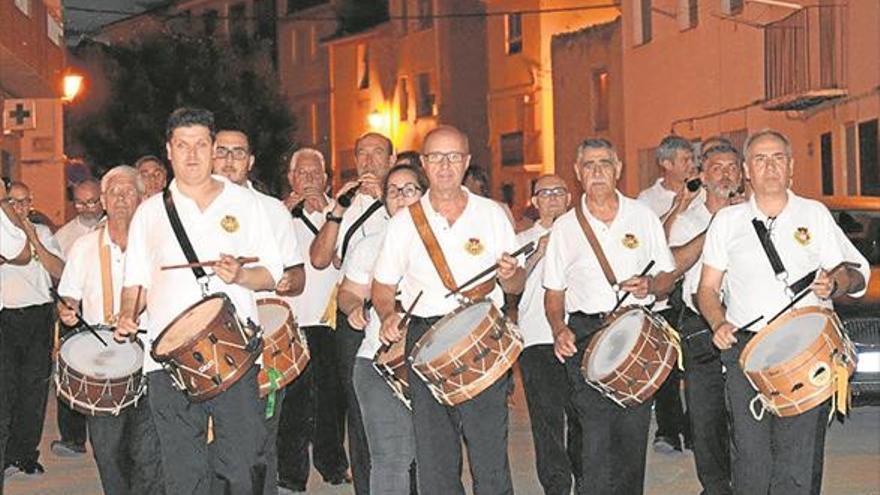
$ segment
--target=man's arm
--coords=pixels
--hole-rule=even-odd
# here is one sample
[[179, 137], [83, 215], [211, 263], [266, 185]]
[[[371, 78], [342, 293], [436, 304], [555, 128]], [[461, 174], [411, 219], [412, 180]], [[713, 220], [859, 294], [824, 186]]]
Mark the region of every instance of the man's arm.
[[395, 299], [397, 291], [397, 284], [393, 285], [383, 284], [374, 280], [371, 287], [371, 299], [381, 321], [380, 339], [385, 343], [395, 342], [402, 338], [402, 334], [397, 326], [402, 319], [395, 309]]
[[29, 221], [23, 221], [24, 231], [31, 245], [33, 245], [36, 256], [39, 258], [40, 262], [53, 279], [57, 280], [61, 277], [64, 267], [64, 263], [61, 259], [46, 248], [37, 234], [35, 226]]
[[281, 295], [292, 297], [301, 295], [304, 289], [306, 277], [304, 266], [301, 264], [287, 268], [284, 272], [281, 278], [276, 285], [275, 291]]
[[734, 335], [737, 330], [735, 326], [726, 320], [725, 310], [722, 304], [720, 290], [724, 274], [725, 273], [711, 266], [703, 264], [700, 282], [696, 295], [696, 302], [701, 314], [708, 324], [710, 329], [713, 333], [713, 342], [719, 349], [726, 350], [738, 341]]
[[371, 288], [369, 284], [358, 284], [346, 277], [340, 285], [337, 295], [337, 307], [348, 317], [348, 321], [352, 328], [356, 330], [363, 330], [366, 326], [368, 317], [365, 310], [364, 305], [365, 301], [370, 297], [370, 292]]
[[140, 286], [131, 286], [122, 288], [119, 314], [116, 328], [114, 330], [114, 339], [120, 342], [126, 341], [132, 339], [137, 333], [139, 316], [146, 307], [146, 296], [147, 290]]
[[564, 307], [565, 291], [546, 289], [544, 295], [545, 315], [550, 326], [554, 339], [554, 352], [558, 360], [563, 363], [566, 358], [575, 355], [577, 351], [574, 333], [571, 330], [564, 322], [565, 311]]
[[685, 244], [671, 248], [676, 266], [676, 275], [681, 276], [697, 263], [702, 253], [705, 239], [705, 231]]
[[[321, 270], [327, 268], [333, 261], [335, 254], [335, 249], [341, 226], [340, 222], [330, 221], [326, 221], [321, 228], [309, 247], [309, 255], [311, 263], [316, 269]], [[341, 217], [344, 211], [337, 205], [332, 209], [332, 215]]]

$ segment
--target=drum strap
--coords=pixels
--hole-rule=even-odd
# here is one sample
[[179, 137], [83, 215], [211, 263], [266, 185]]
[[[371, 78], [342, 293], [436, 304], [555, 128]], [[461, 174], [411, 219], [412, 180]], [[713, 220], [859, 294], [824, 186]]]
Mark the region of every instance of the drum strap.
[[[443, 284], [449, 291], [458, 292], [458, 287], [441, 247], [429, 224], [420, 201], [416, 201], [409, 208], [414, 224], [434, 267]], [[497, 278], [493, 277], [471, 289], [462, 292], [463, 297], [474, 300], [484, 297], [493, 291]]]
[[808, 273], [790, 285], [788, 283], [788, 273], [774, 245], [769, 231], [763, 222], [754, 217], [752, 224], [755, 232], [771, 266], [777, 278], [786, 284], [786, 294], [791, 298], [805, 289], [811, 284], [816, 274], [815, 270]]
[[98, 237], [99, 258], [100, 262], [102, 294], [104, 323], [109, 325], [113, 316], [113, 290], [111, 258], [111, 252], [109, 244], [102, 242], [107, 231], [106, 227], [102, 228]]
[[293, 217], [302, 221], [305, 225], [314, 235], [318, 235], [318, 229], [305, 214], [304, 210], [295, 210], [292, 214]]
[[341, 256], [341, 260], [344, 260], [350, 242], [352, 237], [357, 230], [359, 228], [378, 210], [384, 205], [380, 200], [376, 200], [354, 221], [344, 235], [342, 243]]
[[611, 287], [615, 288], [617, 284], [617, 280], [613, 271], [595, 234], [581, 208], [579, 203], [574, 209], [579, 224], [591, 248], [594, 253], [606, 279]]
[[[186, 258], [188, 263], [198, 263], [199, 261], [191, 244], [178, 214], [169, 188], [165, 188], [163, 192], [163, 200], [168, 217], [173, 231]], [[207, 280], [207, 274], [201, 266], [196, 266], [191, 269], [195, 277], [200, 284]]]

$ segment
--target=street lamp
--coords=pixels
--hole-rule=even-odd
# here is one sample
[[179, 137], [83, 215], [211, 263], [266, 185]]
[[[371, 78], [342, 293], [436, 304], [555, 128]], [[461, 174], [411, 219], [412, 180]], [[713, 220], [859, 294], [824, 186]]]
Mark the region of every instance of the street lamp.
[[63, 80], [63, 93], [62, 100], [65, 102], [69, 102], [73, 100], [81, 90], [83, 79], [84, 79], [82, 75], [75, 73], [71, 71], [64, 75]]
[[367, 119], [368, 123], [372, 130], [382, 132], [387, 132], [388, 122], [388, 117], [385, 113], [378, 110], [374, 110], [368, 115]]

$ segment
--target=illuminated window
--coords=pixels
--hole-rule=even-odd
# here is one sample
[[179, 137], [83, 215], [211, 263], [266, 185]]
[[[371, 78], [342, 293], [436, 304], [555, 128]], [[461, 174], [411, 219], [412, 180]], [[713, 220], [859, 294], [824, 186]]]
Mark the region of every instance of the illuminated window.
[[593, 72], [593, 119], [594, 131], [603, 131], [609, 128], [610, 113], [609, 76], [607, 70], [601, 69]]
[[357, 47], [357, 71], [358, 89], [367, 89], [370, 84], [369, 50], [367, 44], [359, 44]]

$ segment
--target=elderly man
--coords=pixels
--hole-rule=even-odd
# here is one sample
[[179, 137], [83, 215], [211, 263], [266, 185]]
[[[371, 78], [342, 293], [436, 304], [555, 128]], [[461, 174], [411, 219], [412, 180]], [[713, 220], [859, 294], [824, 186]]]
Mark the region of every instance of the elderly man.
[[[706, 234], [702, 271], [696, 301], [713, 335], [713, 342], [722, 351], [721, 360], [727, 371], [726, 393], [731, 429], [732, 486], [735, 494], [791, 494], [820, 493], [821, 487], [824, 442], [830, 401], [795, 416], [780, 417], [767, 413], [758, 421], [750, 411], [750, 403], [756, 394], [738, 363], [743, 348], [762, 325], [753, 325], [747, 330], [740, 329], [760, 315], [769, 320], [792, 301], [791, 292], [811, 291], [794, 307], [817, 306], [830, 307], [832, 298], [846, 294], [857, 297], [863, 294], [870, 275], [868, 264], [843, 235], [827, 208], [817, 201], [802, 198], [790, 190], [794, 161], [788, 137], [768, 128], [751, 135], [744, 146], [746, 176], [751, 183], [753, 194], [748, 202], [722, 209], [717, 213]], [[845, 260], [858, 262], [861, 267], [830, 271]]]
[[[547, 494], [567, 494], [571, 492], [573, 479], [580, 483], [581, 430], [574, 411], [570, 406], [570, 391], [564, 366], [553, 355], [553, 334], [545, 316], [543, 278], [545, 253], [550, 230], [557, 218], [567, 210], [571, 200], [571, 195], [563, 179], [555, 175], [544, 175], [535, 182], [531, 203], [538, 211], [539, 219], [533, 226], [517, 235], [517, 244], [522, 245], [534, 241], [538, 242], [536, 251], [526, 259], [525, 270], [528, 275], [518, 309], [518, 323], [525, 340], [524, 348], [519, 360], [534, 442], [536, 466], [540, 483]], [[568, 427], [566, 436], [566, 418]]]
[[[107, 221], [103, 227], [79, 238], [71, 248], [57, 291], [64, 301], [57, 303], [59, 320], [71, 327], [81, 324], [76, 314], [81, 305], [83, 319], [90, 325], [112, 325], [118, 316], [124, 271], [124, 257], [127, 246], [129, 225], [143, 194], [143, 186], [135, 168], [124, 165], [112, 168], [101, 180], [101, 201], [107, 213]], [[92, 448], [104, 492], [108, 494], [164, 494], [159, 447], [148, 401], [143, 400], [122, 410], [119, 415], [99, 416], [87, 416]], [[153, 361], [148, 352], [143, 359]]]
[[[325, 481], [335, 485], [351, 480], [347, 473], [349, 467], [344, 448], [344, 421], [345, 399], [340, 377], [333, 331], [321, 318], [339, 278], [339, 272], [332, 264], [320, 270], [308, 261], [305, 265], [305, 285], [302, 293], [291, 301], [298, 323], [305, 333], [310, 353], [310, 363], [299, 378], [287, 386], [281, 414], [277, 445], [278, 453], [279, 487], [296, 492], [305, 491], [310, 469], [309, 444], [312, 444], [312, 462]], [[309, 247], [325, 221], [326, 213], [332, 211], [333, 203], [326, 195], [327, 175], [323, 155], [314, 148], [302, 148], [293, 153], [289, 161], [287, 177], [291, 191], [284, 204], [290, 209], [300, 256], [306, 260], [309, 255]]]
[[[388, 170], [395, 161], [392, 143], [386, 136], [371, 132], [359, 137], [355, 144], [355, 155], [358, 179], [345, 184], [337, 194], [337, 200], [310, 248], [311, 262], [318, 269], [324, 268], [332, 264], [340, 269], [347, 255], [354, 246], [370, 234], [383, 231], [388, 219], [388, 214], [381, 201], [381, 185]], [[363, 332], [353, 330], [348, 324], [346, 316], [337, 310], [335, 335], [341, 380], [345, 390], [348, 439], [348, 447], [356, 494], [361, 495], [369, 493], [369, 452], [359, 407], [352, 380], [355, 357], [363, 339]], [[343, 196], [350, 201], [350, 206], [346, 206]], [[351, 194], [355, 187], [357, 191], [352, 199]]]
[[60, 228], [55, 235], [65, 257], [76, 240], [86, 234], [93, 231], [102, 217], [104, 212], [100, 198], [101, 192], [99, 183], [93, 179], [88, 179], [81, 182], [74, 187], [74, 206], [77, 212], [77, 216]]
[[38, 475], [45, 471], [39, 461], [39, 445], [43, 427], [50, 374], [52, 330], [54, 316], [50, 291], [54, 280], [60, 278], [64, 266], [60, 247], [47, 226], [32, 223], [29, 217], [33, 201], [30, 189], [23, 183], [13, 182], [9, 188], [8, 200], [27, 239], [31, 255], [29, 260], [25, 265], [0, 264], [0, 277], [3, 281], [2, 294], [3, 308], [0, 312], [0, 329], [4, 343], [0, 348], [0, 360], [3, 364], [2, 386], [4, 390], [5, 399], [0, 406], [0, 424], [10, 432], [6, 448], [4, 469], [7, 475], [18, 473]]
[[[551, 230], [545, 258], [544, 279], [546, 316], [554, 336], [555, 355], [564, 362], [572, 390], [572, 401], [583, 431], [582, 475], [586, 486], [578, 486], [579, 493], [634, 494], [643, 492], [647, 439], [652, 400], [624, 409], [587, 384], [581, 374], [580, 368], [584, 351], [604, 323], [607, 314], [615, 308], [626, 292], [630, 294], [629, 304], [648, 305], [656, 299], [666, 297], [674, 282], [674, 263], [658, 218], [642, 203], [622, 195], [616, 188], [623, 167], [611, 143], [603, 139], [586, 139], [578, 148], [574, 170], [584, 192], [574, 208], [560, 217]], [[638, 275], [653, 260], [654, 266], [645, 276]]]
[[[445, 295], [457, 285], [498, 261], [497, 279], [490, 277], [465, 293], [468, 298], [488, 297], [499, 309], [503, 302], [503, 292], [521, 293], [526, 273], [508, 253], [515, 250], [515, 234], [502, 209], [494, 201], [472, 194], [460, 184], [471, 157], [467, 137], [454, 127], [440, 126], [429, 132], [423, 141], [422, 162], [431, 186], [420, 200], [391, 218], [374, 271], [371, 296], [382, 323], [381, 338], [385, 343], [400, 340], [403, 336], [398, 328], [401, 318], [395, 307], [396, 294], [399, 286], [401, 303], [408, 308], [421, 292], [408, 326], [405, 349], [409, 356], [418, 340], [442, 317], [458, 308], [458, 301]], [[477, 493], [508, 494], [513, 493], [507, 451], [508, 412], [506, 398], [511, 376], [507, 373], [475, 397], [456, 406], [444, 406], [435, 399], [428, 387], [410, 368], [409, 381], [413, 412], [419, 492], [423, 495], [465, 493], [461, 481], [461, 440], [466, 442], [472, 476]]]
[[151, 155], [145, 155], [137, 160], [134, 165], [138, 171], [145, 187], [145, 198], [148, 198], [157, 193], [161, 192], [167, 185], [167, 170], [163, 162], [158, 157]]
[[[272, 231], [263, 208], [250, 191], [212, 174], [212, 155], [215, 150], [213, 113], [203, 109], [179, 108], [170, 115], [166, 129], [166, 149], [176, 177], [165, 191], [144, 201], [136, 211], [130, 227], [120, 319], [114, 335], [119, 339], [128, 339], [138, 331], [137, 318], [144, 310], [149, 317], [146, 339], [151, 345], [174, 319], [212, 293], [225, 293], [241, 321], [259, 322], [255, 292], [274, 289], [282, 273], [281, 261]], [[200, 402], [191, 402], [184, 393], [174, 387], [171, 376], [160, 369], [147, 369], [149, 400], [162, 453], [166, 487], [169, 493], [214, 494], [250, 494], [264, 486], [268, 467], [262, 456], [266, 436], [265, 405], [258, 398], [257, 367], [253, 365], [219, 395]], [[188, 263], [180, 240], [185, 234], [193, 257], [201, 261], [218, 260], [210, 270], [214, 276], [189, 270], [160, 270], [164, 266]], [[207, 444], [208, 416], [213, 418], [213, 442]], [[258, 261], [243, 267], [239, 257], [257, 257]], [[177, 216], [180, 228], [175, 233], [169, 215]]]

